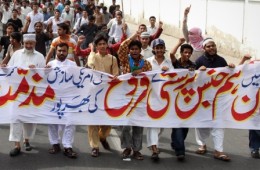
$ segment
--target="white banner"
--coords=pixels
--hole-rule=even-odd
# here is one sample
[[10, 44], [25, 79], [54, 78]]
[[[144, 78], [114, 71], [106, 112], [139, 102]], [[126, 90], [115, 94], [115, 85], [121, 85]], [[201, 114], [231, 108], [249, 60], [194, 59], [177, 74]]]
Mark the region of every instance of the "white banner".
[[84, 68], [76, 67], [65, 67], [49, 69], [25, 69], [13, 67], [0, 69], [0, 123], [21, 122], [47, 124], [103, 125], [131, 125], [149, 127], [214, 127], [248, 129], [260, 129], [259, 100], [260, 74], [260, 63], [255, 63], [241, 66], [231, 69], [227, 68], [209, 69], [205, 71], [190, 72], [186, 70], [177, 70], [171, 73], [151, 72], [147, 72], [135, 77], [130, 74], [119, 76], [119, 80], [113, 80], [110, 75]]

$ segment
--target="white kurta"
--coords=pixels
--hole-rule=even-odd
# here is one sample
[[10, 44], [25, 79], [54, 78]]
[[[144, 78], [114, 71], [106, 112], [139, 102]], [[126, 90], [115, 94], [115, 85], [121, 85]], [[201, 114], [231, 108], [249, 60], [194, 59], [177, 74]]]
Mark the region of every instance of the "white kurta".
[[[36, 51], [35, 50], [32, 54], [28, 54], [24, 52], [24, 49], [22, 49], [14, 52], [9, 62], [8, 61], [8, 66], [16, 66], [26, 68], [28, 68], [29, 65], [34, 65], [38, 68], [41, 68], [45, 66], [45, 61], [44, 56], [40, 53]], [[22, 137], [22, 135], [24, 139], [32, 139], [34, 136], [36, 129], [36, 124], [32, 124], [26, 123], [28, 124], [20, 123], [11, 123], [10, 126], [10, 130], [9, 141], [21, 142]]]
[[[147, 147], [152, 147], [150, 146], [154, 145], [158, 146], [159, 144], [159, 137], [160, 135], [163, 131], [163, 129], [159, 128], [147, 128]], [[153, 56], [145, 60], [149, 61], [152, 67], [152, 70], [161, 70], [161, 68], [165, 66], [169, 68], [169, 71], [173, 71], [174, 68], [172, 64], [171, 60], [165, 58], [163, 62], [159, 65], [155, 58], [155, 56]]]
[[[72, 148], [72, 146], [74, 139], [75, 129], [75, 125], [64, 125], [50, 124], [48, 127], [48, 132], [49, 140], [51, 145], [58, 144], [60, 143], [60, 138], [61, 140], [60, 133], [60, 132], [64, 131], [62, 137], [62, 144], [64, 148]], [[70, 66], [77, 66], [75, 62], [72, 61], [67, 59], [66, 60], [62, 62], [56, 59], [52, 61], [47, 64], [52, 67]]]

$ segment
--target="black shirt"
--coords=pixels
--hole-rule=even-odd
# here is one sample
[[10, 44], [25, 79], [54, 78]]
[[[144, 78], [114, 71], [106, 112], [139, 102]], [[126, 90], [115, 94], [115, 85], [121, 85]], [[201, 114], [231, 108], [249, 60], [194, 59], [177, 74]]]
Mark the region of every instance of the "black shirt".
[[46, 56], [46, 46], [45, 42], [49, 41], [50, 40], [51, 40], [48, 35], [49, 34], [43, 33], [39, 33], [41, 34], [36, 34], [36, 41], [35, 50], [41, 53], [42, 54], [44, 55], [42, 56]]
[[95, 36], [98, 31], [98, 26], [94, 24], [95, 25], [89, 25], [88, 23], [84, 23], [86, 24], [83, 24], [77, 32], [76, 34], [78, 34], [82, 32], [84, 33], [81, 33], [85, 36], [85, 40], [82, 45], [81, 48], [84, 49], [88, 47], [89, 43], [92, 43]]
[[228, 65], [225, 59], [222, 57], [216, 54], [212, 56], [210, 56], [206, 54], [204, 54], [195, 61], [196, 65], [196, 67], [197, 69], [201, 67], [201, 66], [205, 66], [207, 68], [213, 68], [224, 67]]
[[176, 69], [180, 68], [178, 69], [184, 68], [182, 69], [187, 69], [191, 68], [196, 69], [196, 67], [195, 63], [191, 62], [193, 61], [188, 60], [186, 64], [187, 65], [183, 65], [181, 62], [181, 58], [179, 58], [179, 59], [172, 63], [173, 67]]
[[0, 45], [3, 46], [4, 49], [3, 58], [4, 59], [7, 52], [8, 47], [10, 43], [10, 36], [3, 36], [2, 38], [1, 36]]
[[22, 21], [18, 18], [15, 20], [11, 18], [7, 21], [7, 23], [11, 22], [12, 23], [16, 26], [15, 28], [15, 32], [18, 32], [20, 27], [21, 29], [23, 26]]

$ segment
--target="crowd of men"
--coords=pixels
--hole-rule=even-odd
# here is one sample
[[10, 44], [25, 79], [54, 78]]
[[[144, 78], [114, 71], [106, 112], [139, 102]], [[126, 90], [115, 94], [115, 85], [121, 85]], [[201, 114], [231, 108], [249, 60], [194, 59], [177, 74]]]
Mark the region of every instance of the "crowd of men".
[[[112, 0], [112, 5], [108, 8], [102, 4], [96, 5], [93, 0], [79, 1], [74, 2], [61, 0], [49, 1], [42, 0], [41, 4], [34, 2], [13, 0], [12, 2], [1, 1], [1, 20], [3, 27], [3, 35], [0, 41], [0, 51], [4, 50], [1, 67], [12, 66], [35, 68], [47, 68], [65, 66], [80, 66], [85, 67], [114, 75], [115, 80], [121, 74], [132, 73], [133, 77], [143, 72], [153, 70], [172, 71], [179, 68], [192, 70], [198, 69], [203, 71], [209, 68], [225, 67], [234, 68], [235, 64], [227, 64], [226, 60], [217, 54], [217, 48], [213, 39], [209, 37], [203, 37], [200, 27], [188, 29], [187, 18], [191, 7], [187, 7], [184, 12], [184, 17], [182, 26], [184, 38], [180, 38], [178, 42], [170, 52], [170, 57], [165, 56], [166, 46], [165, 41], [159, 38], [163, 30], [163, 24], [160, 20], [157, 27], [155, 16], [149, 17], [150, 25], [141, 24], [135, 32], [131, 34], [119, 5], [116, 5], [116, 0]], [[64, 155], [70, 158], [77, 158], [77, 153], [72, 149], [74, 139], [75, 125], [48, 125], [48, 132], [49, 140], [52, 147], [47, 151], [51, 154], [55, 154], [61, 151], [60, 139], [63, 146]], [[122, 156], [125, 161], [131, 157], [143, 161], [143, 155], [141, 154], [143, 134], [143, 127], [133, 126], [123, 126], [121, 137]], [[224, 134], [224, 129], [218, 128], [196, 128], [196, 140], [199, 146], [195, 153], [204, 155], [207, 151], [206, 140], [211, 134], [214, 142], [214, 158], [224, 161], [230, 161], [230, 157], [223, 152]], [[23, 139], [23, 144], [26, 151], [32, 150], [29, 140], [33, 138], [36, 130], [36, 124], [22, 123], [11, 123], [9, 140], [13, 142], [15, 146], [10, 152], [10, 156], [18, 156], [22, 152], [20, 143]], [[106, 139], [110, 134], [111, 126], [93, 125], [88, 127], [88, 138], [91, 149], [91, 156], [98, 157], [100, 142], [105, 149], [109, 150], [110, 146]], [[171, 145], [175, 152], [177, 159], [181, 161], [185, 159], [185, 139], [188, 133], [189, 128], [172, 128]], [[159, 136], [163, 128], [147, 128], [147, 144], [152, 150], [151, 158], [155, 161], [159, 161]], [[259, 158], [260, 136], [260, 130], [250, 130], [249, 137], [249, 145], [252, 158]], [[251, 56], [245, 55], [240, 64], [244, 63]], [[176, 58], [176, 53], [180, 47], [180, 58]], [[62, 138], [58, 135], [62, 132]]]

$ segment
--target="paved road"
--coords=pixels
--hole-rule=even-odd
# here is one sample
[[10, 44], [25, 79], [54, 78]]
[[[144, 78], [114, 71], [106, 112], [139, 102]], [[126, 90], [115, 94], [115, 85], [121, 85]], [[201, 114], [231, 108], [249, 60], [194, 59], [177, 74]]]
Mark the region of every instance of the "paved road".
[[1, 170], [5, 170], [22, 169], [26, 170], [43, 169], [51, 169], [55, 170], [62, 169], [103, 169], [107, 170], [114, 169], [140, 169], [144, 170], [149, 169], [149, 170], [168, 169], [170, 170], [175, 169], [217, 169], [215, 170], [224, 169], [256, 169], [260, 167], [260, 160], [252, 159], [249, 154], [248, 145], [248, 134], [247, 130], [236, 130], [228, 129], [226, 130], [224, 147], [227, 153], [231, 156], [232, 160], [231, 162], [223, 162], [212, 158], [212, 143], [210, 137], [208, 141], [208, 146], [209, 152], [203, 156], [195, 154], [194, 151], [197, 147], [195, 142], [194, 133], [194, 129], [190, 129], [186, 142], [187, 151], [186, 160], [182, 162], [177, 161], [173, 151], [170, 149], [170, 129], [165, 129], [165, 130], [160, 139], [160, 160], [157, 164], [150, 159], [151, 152], [146, 146], [146, 131], [144, 132], [143, 141], [143, 148], [142, 152], [144, 155], [144, 160], [140, 161], [132, 159], [132, 160], [128, 162], [122, 160], [120, 154], [122, 150], [120, 147], [120, 141], [118, 135], [120, 132], [117, 128], [113, 128], [112, 132], [108, 139], [111, 146], [112, 151], [107, 151], [100, 147], [101, 152], [100, 157], [96, 158], [91, 157], [90, 150], [87, 137], [86, 126], [78, 126], [76, 132], [74, 146], [75, 151], [77, 151], [79, 155], [78, 159], [70, 159], [66, 157], [61, 153], [54, 155], [50, 155], [48, 152], [50, 145], [48, 140], [47, 127], [46, 125], [38, 125], [35, 138], [31, 143], [34, 148], [31, 152], [27, 152], [22, 149], [22, 154], [17, 157], [9, 157], [9, 152], [14, 145], [8, 141], [9, 129], [9, 125], [0, 125], [0, 160]]

